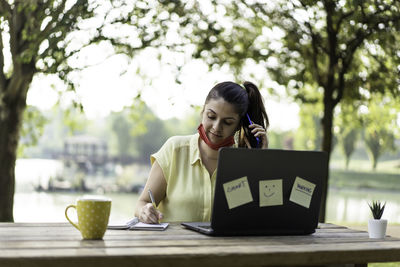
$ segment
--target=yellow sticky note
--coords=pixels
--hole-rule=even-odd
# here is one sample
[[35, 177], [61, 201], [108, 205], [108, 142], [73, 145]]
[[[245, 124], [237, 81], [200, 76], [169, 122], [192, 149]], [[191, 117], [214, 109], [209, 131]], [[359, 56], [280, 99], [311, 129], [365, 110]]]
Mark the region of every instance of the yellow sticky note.
[[283, 205], [282, 183], [282, 179], [278, 179], [274, 180], [260, 180], [259, 183], [260, 207], [269, 206]]
[[243, 178], [236, 179], [227, 183], [223, 184], [225, 195], [228, 203], [229, 209], [231, 209], [242, 205], [253, 201], [252, 195], [249, 186], [247, 177], [241, 177]]
[[303, 179], [299, 177], [296, 177], [295, 182], [294, 182], [289, 200], [302, 206], [309, 208], [313, 193], [316, 185]]

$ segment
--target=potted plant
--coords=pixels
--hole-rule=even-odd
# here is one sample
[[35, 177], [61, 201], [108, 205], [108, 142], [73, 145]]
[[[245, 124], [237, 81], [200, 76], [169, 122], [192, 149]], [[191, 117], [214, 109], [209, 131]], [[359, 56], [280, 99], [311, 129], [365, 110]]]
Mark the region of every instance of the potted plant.
[[385, 208], [386, 202], [383, 204], [379, 201], [372, 201], [372, 204], [368, 203], [368, 204], [373, 216], [373, 219], [368, 220], [368, 227], [369, 237], [372, 238], [384, 238], [386, 234], [387, 224], [387, 220], [385, 219], [381, 219], [383, 213]]

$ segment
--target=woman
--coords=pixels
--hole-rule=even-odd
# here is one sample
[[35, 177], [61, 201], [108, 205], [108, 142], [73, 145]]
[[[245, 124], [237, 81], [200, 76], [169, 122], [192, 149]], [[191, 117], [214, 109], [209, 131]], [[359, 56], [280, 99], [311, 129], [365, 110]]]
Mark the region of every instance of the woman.
[[[253, 147], [268, 148], [268, 142], [266, 131], [269, 123], [260, 92], [254, 84], [249, 82], [244, 82], [244, 88], [238, 84], [231, 82], [222, 82], [212, 88], [207, 97], [201, 115], [201, 123], [196, 134], [188, 136], [175, 136], [168, 139], [158, 152], [151, 156], [152, 167], [146, 184], [137, 204], [135, 214], [143, 223], [156, 223], [162, 219], [169, 222], [176, 221], [210, 221], [213, 198], [219, 147], [235, 146], [235, 136], [239, 147]], [[153, 208], [148, 192], [149, 188], [152, 192], [158, 209]]]

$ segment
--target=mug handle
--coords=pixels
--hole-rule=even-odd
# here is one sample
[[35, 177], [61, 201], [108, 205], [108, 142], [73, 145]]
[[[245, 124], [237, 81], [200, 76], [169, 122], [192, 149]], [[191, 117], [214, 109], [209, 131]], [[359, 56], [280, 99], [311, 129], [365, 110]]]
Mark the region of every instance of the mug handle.
[[80, 231], [79, 226], [71, 221], [68, 216], [67, 212], [69, 208], [75, 208], [76, 210], [76, 205], [70, 205], [66, 207], [65, 211], [65, 215], [68, 221], [76, 228]]

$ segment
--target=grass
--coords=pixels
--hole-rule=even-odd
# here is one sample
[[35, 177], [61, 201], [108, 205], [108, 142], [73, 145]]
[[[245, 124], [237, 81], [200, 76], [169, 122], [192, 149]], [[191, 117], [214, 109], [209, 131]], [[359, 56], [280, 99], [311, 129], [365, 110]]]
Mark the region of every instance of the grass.
[[[400, 160], [396, 159], [393, 160], [379, 161], [377, 165], [376, 170], [373, 170], [371, 163], [368, 159], [351, 159], [350, 161], [348, 170], [351, 171], [374, 172], [383, 172], [387, 173], [400, 174]], [[345, 163], [344, 158], [340, 157], [340, 158], [336, 156], [331, 158], [330, 165], [331, 169], [336, 169], [345, 170]]]
[[380, 172], [369, 172], [338, 170], [332, 170], [332, 168], [330, 172], [329, 185], [330, 187], [341, 188], [369, 189], [386, 190], [395, 191], [400, 189], [400, 174], [396, 174]]
[[368, 159], [359, 157], [350, 161], [349, 168], [345, 170], [344, 158], [335, 153], [335, 156], [332, 156], [330, 163], [330, 169], [329, 186], [336, 188], [372, 189], [383, 190], [400, 190], [400, 160], [394, 159], [378, 162], [376, 170], [372, 170], [371, 163]]

